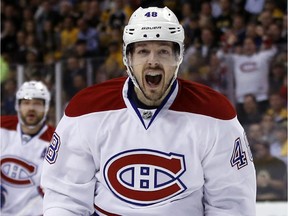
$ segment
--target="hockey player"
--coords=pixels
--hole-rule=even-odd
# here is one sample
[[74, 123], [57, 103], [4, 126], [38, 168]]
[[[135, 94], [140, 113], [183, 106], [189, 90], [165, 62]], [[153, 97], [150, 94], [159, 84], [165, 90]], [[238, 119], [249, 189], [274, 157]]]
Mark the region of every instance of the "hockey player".
[[92, 215], [95, 209], [97, 215], [110, 215], [139, 216], [143, 215], [214, 216], [255, 216], [255, 189], [256, 187], [254, 166], [243, 128], [239, 123], [234, 109], [224, 96], [205, 86], [177, 78], [177, 72], [183, 57], [184, 32], [174, 13], [168, 8], [149, 7], [136, 9], [124, 31], [123, 59], [129, 76], [108, 81], [83, 90], [71, 100], [54, 134], [45, 159], [41, 182], [45, 189], [44, 204], [44, 216], [53, 216]]
[[1, 215], [10, 216], [31, 216], [42, 215], [43, 209], [43, 194], [40, 187], [40, 180], [42, 167], [45, 154], [55, 128], [53, 128], [45, 124], [46, 116], [49, 108], [50, 94], [43, 82], [30, 81], [24, 83], [19, 89], [16, 94], [16, 102], [15, 106], [18, 116], [1, 116]]

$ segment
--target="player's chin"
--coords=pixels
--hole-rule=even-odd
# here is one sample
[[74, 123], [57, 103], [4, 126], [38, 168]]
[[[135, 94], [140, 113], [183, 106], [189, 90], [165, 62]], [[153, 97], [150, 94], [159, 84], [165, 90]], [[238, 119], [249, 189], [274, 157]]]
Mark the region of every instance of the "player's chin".
[[164, 93], [162, 90], [162, 88], [158, 88], [160, 89], [150, 89], [147, 91], [145, 93], [146, 98], [152, 102], [158, 102], [163, 97]]
[[39, 124], [40, 120], [37, 118], [30, 118], [26, 119], [26, 125], [29, 126], [35, 126]]

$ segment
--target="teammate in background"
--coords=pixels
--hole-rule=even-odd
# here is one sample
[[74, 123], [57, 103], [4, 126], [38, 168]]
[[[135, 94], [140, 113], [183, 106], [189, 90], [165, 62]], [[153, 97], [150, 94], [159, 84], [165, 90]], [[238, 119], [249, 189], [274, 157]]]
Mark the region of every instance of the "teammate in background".
[[31, 216], [42, 215], [43, 209], [43, 194], [40, 187], [40, 180], [42, 167], [45, 154], [53, 133], [54, 129], [45, 123], [47, 113], [49, 108], [50, 94], [45, 86], [42, 82], [30, 81], [24, 83], [19, 89], [16, 94], [16, 102], [15, 106], [18, 116], [1, 116], [1, 215], [9, 216], [22, 215], [27, 215]]
[[228, 215], [255, 216], [256, 184], [255, 172], [248, 142], [246, 140], [244, 131], [237, 119], [235, 109], [224, 96], [205, 86], [177, 78], [177, 72], [183, 57], [184, 32], [174, 13], [169, 8], [150, 7], [136, 9], [124, 31], [123, 59], [129, 76], [115, 79], [87, 88], [76, 95], [70, 102], [63, 117], [57, 127], [46, 155], [41, 182], [45, 190], [44, 203], [44, 216], [67, 215], [91, 215], [95, 210], [98, 215], [122, 215], [129, 216], [136, 215], [221, 216]]

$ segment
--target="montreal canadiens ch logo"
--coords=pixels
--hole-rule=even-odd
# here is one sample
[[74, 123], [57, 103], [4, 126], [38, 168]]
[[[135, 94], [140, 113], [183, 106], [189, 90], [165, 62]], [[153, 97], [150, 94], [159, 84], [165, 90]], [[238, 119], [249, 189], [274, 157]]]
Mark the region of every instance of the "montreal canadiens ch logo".
[[139, 150], [133, 150], [120, 153], [110, 158], [105, 165], [103, 172], [106, 183], [112, 192], [123, 201], [142, 206], [154, 204], [166, 200], [179, 194], [185, 191], [186, 187], [180, 179], [181, 175], [186, 171], [184, 155], [181, 155], [173, 153], [169, 153], [169, 154], [157, 151], [145, 149], [141, 149]]
[[15, 186], [30, 186], [34, 184], [32, 177], [36, 174], [37, 168], [37, 166], [24, 160], [25, 159], [17, 158], [10, 156], [12, 157], [5, 157], [1, 159], [1, 175], [4, 181]]

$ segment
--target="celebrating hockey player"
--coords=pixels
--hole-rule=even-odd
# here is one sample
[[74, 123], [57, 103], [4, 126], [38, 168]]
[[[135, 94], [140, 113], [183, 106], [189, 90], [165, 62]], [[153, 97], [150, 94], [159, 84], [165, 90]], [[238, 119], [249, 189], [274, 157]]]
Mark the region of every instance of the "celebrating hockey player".
[[57, 127], [46, 155], [41, 183], [45, 190], [44, 205], [44, 216], [92, 215], [95, 211], [97, 215], [108, 215], [139, 216], [143, 215], [212, 216], [255, 216], [255, 189], [256, 187], [254, 165], [244, 131], [237, 119], [235, 110], [224, 96], [203, 85], [177, 78], [177, 72], [183, 57], [184, 31], [173, 12], [167, 8], [152, 7], [144, 8], [139, 7], [132, 15], [124, 31], [123, 61], [127, 68], [128, 77], [114, 79], [88, 88], [80, 92], [70, 102], [63, 117]]
[[42, 82], [34, 81], [30, 81], [24, 83], [19, 89], [16, 94], [16, 102], [15, 106], [18, 116], [1, 116], [1, 215], [10, 216], [31, 216], [42, 215], [43, 209], [43, 194], [41, 190], [40, 183], [41, 172], [45, 154], [52, 136], [54, 129], [45, 123], [47, 113], [49, 108], [50, 94], [46, 87]]

